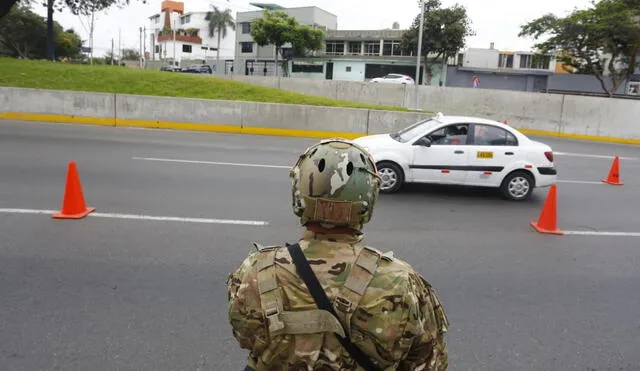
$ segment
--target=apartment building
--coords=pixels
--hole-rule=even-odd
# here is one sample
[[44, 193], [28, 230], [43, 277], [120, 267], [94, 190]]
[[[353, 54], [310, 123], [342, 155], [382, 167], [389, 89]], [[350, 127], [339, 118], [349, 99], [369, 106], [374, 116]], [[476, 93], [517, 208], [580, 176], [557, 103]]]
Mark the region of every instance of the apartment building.
[[207, 11], [197, 11], [185, 12], [184, 2], [175, 1], [162, 1], [161, 6], [161, 12], [148, 17], [150, 22], [149, 28], [150, 32], [149, 39], [151, 54], [149, 60], [162, 61], [170, 65], [180, 66], [183, 60], [204, 62], [216, 58], [218, 49], [220, 49], [220, 59], [233, 59], [235, 51], [235, 32], [228, 27], [226, 37], [221, 38], [219, 46], [217, 33], [209, 37], [208, 19], [206, 20]]

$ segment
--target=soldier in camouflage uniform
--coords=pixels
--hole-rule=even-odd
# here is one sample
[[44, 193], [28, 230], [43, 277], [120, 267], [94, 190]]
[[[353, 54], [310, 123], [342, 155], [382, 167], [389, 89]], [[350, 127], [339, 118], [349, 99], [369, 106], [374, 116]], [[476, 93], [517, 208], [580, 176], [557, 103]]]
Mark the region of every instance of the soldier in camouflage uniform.
[[300, 247], [331, 302], [338, 317], [319, 309], [304, 283], [296, 273], [296, 268], [286, 247], [256, 245], [258, 251], [250, 254], [227, 281], [229, 298], [228, 313], [234, 336], [242, 348], [249, 350], [248, 368], [258, 371], [310, 370], [362, 370], [336, 338], [345, 335], [341, 322], [349, 333], [351, 342], [364, 352], [380, 370], [411, 370], [442, 371], [448, 367], [448, 355], [444, 338], [449, 322], [436, 292], [410, 265], [388, 253], [382, 253], [363, 244], [362, 227], [370, 220], [378, 196], [379, 182], [376, 166], [369, 154], [351, 141], [330, 138], [308, 148], [291, 171], [293, 209], [306, 229], [299, 240]]

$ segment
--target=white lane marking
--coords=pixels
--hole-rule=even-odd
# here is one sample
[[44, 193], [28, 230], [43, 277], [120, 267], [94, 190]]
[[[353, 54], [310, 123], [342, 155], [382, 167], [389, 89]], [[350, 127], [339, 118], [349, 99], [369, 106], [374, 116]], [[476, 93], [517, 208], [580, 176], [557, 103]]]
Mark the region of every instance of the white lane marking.
[[566, 235], [585, 235], [608, 236], [612, 236], [633, 237], [640, 237], [640, 232], [617, 232], [595, 231], [562, 231]]
[[[268, 225], [268, 222], [264, 221], [239, 220], [200, 218], [183, 217], [163, 216], [156, 216], [131, 214], [109, 213], [93, 212], [87, 216], [90, 217], [96, 217], [118, 219], [140, 220], [191, 223], [220, 224], [248, 225], [255, 226], [263, 226]], [[47, 214], [51, 215], [60, 211], [41, 209], [31, 209], [9, 208], [0, 208], [0, 213], [27, 214]]]
[[[554, 155], [562, 156], [577, 157], [593, 158], [608, 159], [614, 159], [615, 157], [616, 156], [604, 155], [584, 154], [578, 153], [556, 152], [554, 152]], [[620, 161], [621, 160], [638, 160], [638, 158], [632, 157], [627, 157], [619, 156]]]
[[237, 163], [221, 162], [208, 161], [190, 160], [172, 159], [160, 158], [138, 157], [133, 157], [134, 160], [156, 161], [163, 162], [191, 163], [196, 164], [219, 165], [235, 166], [254, 167], [273, 168], [290, 169], [292, 166], [271, 165], [257, 164]]
[[[257, 164], [239, 163], [219, 162], [209, 161], [191, 160], [171, 159], [162, 158], [140, 157], [132, 157], [136, 160], [155, 161], [164, 162], [187, 163], [197, 164], [214, 165], [240, 166], [249, 167], [256, 167], [275, 168], [290, 169], [290, 166], [274, 165]], [[587, 184], [605, 185], [605, 183], [594, 181], [566, 180], [557, 180], [558, 183], [564, 183]]]
[[604, 185], [607, 183], [593, 181], [589, 181], [571, 180], [558, 180], [555, 182], [560, 183], [564, 183], [583, 184], [589, 184], [600, 185]]

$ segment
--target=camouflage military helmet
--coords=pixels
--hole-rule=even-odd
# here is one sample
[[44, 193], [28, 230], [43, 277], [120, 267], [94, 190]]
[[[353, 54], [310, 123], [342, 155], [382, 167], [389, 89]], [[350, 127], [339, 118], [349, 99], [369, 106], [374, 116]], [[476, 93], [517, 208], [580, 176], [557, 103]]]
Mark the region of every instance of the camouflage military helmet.
[[316, 222], [334, 227], [348, 227], [358, 230], [371, 219], [374, 206], [378, 196], [380, 180], [374, 161], [366, 150], [349, 140], [338, 138], [324, 140], [308, 148], [300, 157], [290, 173], [292, 184], [292, 197], [294, 214], [300, 217], [303, 225], [309, 222]]

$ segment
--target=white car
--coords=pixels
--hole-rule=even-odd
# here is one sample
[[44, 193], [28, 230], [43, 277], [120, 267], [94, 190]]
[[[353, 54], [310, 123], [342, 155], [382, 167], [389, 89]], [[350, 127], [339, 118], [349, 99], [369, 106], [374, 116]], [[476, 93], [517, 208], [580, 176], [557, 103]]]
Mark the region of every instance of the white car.
[[415, 83], [413, 78], [409, 76], [400, 74], [388, 74], [382, 77], [373, 78], [371, 81], [373, 83], [382, 83], [403, 84], [413, 84]]
[[510, 200], [519, 201], [527, 199], [535, 187], [548, 187], [556, 182], [557, 175], [552, 148], [547, 145], [530, 139], [515, 129], [503, 123], [482, 118], [458, 116], [445, 116], [440, 113], [435, 117], [420, 121], [397, 132], [359, 137], [354, 141], [369, 151], [376, 162], [381, 179], [381, 192], [386, 193], [396, 192], [406, 183], [429, 183], [500, 188], [503, 195]]

